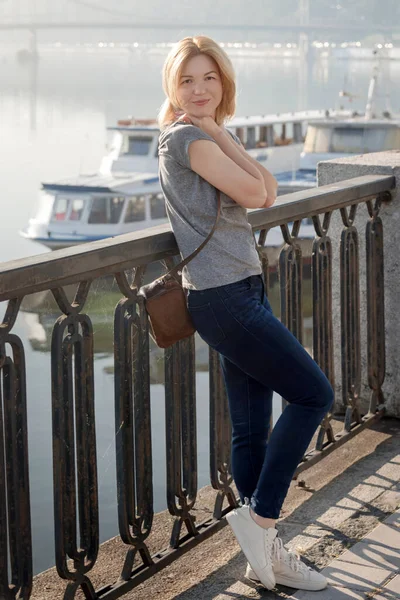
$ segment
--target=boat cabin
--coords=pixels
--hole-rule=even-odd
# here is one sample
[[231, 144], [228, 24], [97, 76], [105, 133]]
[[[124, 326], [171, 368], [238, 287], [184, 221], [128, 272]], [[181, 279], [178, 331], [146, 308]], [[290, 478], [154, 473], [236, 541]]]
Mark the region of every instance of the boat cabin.
[[[158, 146], [159, 128], [157, 122], [151, 119], [131, 119], [118, 120], [116, 127], [108, 127], [108, 131], [111, 135], [108, 151], [101, 164], [100, 172], [104, 174], [111, 172], [115, 173], [134, 172], [158, 172]], [[238, 117], [233, 119], [228, 123], [227, 127], [238, 136], [244, 147], [252, 153], [261, 163], [264, 159], [270, 158], [270, 154], [257, 154], [261, 149], [278, 149], [282, 147], [293, 146], [299, 154], [304, 141], [307, 124], [310, 119], [325, 119], [328, 113], [324, 111], [302, 111], [304, 112], [289, 113], [265, 116]], [[269, 166], [275, 170], [281, 168], [282, 159], [279, 154], [279, 161]]]
[[97, 176], [82, 176], [69, 182], [45, 184], [39, 198], [39, 205], [35, 217], [29, 221], [28, 229], [22, 233], [25, 237], [34, 239], [53, 249], [60, 248], [83, 242], [98, 240], [165, 223], [167, 219], [164, 198], [159, 186], [159, 178], [153, 174], [137, 174], [133, 176], [110, 176], [106, 178]]
[[107, 129], [111, 136], [111, 140], [108, 146], [108, 151], [101, 162], [100, 172], [104, 174], [112, 172], [121, 172], [156, 173], [158, 169], [158, 146], [159, 128], [156, 121], [144, 119], [138, 120], [120, 120], [116, 127], [108, 127]]
[[[158, 176], [158, 145], [159, 129], [156, 121], [149, 119], [129, 119], [119, 121], [116, 127], [109, 128], [112, 138], [108, 151], [102, 162], [99, 172], [92, 175], [83, 175], [58, 182], [43, 184], [37, 212], [21, 235], [55, 249], [126, 233], [165, 223], [167, 219], [164, 200]], [[271, 173], [294, 173], [298, 168], [303, 142], [304, 130], [309, 120], [326, 119], [326, 111], [309, 111], [301, 113], [236, 118], [229, 122], [228, 128], [237, 134], [251, 156], [269, 169]]]
[[308, 127], [304, 145], [304, 154], [360, 154], [400, 148], [400, 124], [389, 120], [377, 120], [365, 121], [361, 119], [344, 120], [337, 122], [333, 121], [311, 122]]

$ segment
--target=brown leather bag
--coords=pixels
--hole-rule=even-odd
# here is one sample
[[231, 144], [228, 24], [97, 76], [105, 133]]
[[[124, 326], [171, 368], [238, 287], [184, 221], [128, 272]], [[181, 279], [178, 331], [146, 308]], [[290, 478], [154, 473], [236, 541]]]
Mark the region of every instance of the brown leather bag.
[[220, 216], [221, 204], [220, 193], [217, 189], [218, 204], [216, 220], [212, 229], [208, 236], [194, 252], [167, 273], [149, 284], [142, 286], [137, 293], [144, 298], [145, 306], [149, 318], [150, 333], [156, 344], [161, 348], [166, 348], [183, 339], [193, 335], [196, 331], [187, 307], [186, 294], [181, 282], [182, 269], [187, 264], [201, 251], [211, 238], [216, 228]]

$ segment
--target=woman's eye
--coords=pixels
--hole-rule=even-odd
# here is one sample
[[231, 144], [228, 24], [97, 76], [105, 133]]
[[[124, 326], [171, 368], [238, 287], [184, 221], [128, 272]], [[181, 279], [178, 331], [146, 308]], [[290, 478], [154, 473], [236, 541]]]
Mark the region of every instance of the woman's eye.
[[[192, 79], [187, 79], [182, 81], [182, 84], [188, 84], [192, 83]], [[206, 80], [211, 80], [216, 78], [213, 76], [208, 76], [207, 75]]]

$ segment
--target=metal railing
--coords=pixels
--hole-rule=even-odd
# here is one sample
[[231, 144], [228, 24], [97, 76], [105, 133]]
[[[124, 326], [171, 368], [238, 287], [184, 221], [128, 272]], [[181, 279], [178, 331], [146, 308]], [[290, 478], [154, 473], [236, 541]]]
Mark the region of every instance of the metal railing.
[[[223, 516], [236, 504], [230, 467], [230, 428], [227, 402], [216, 352], [210, 349], [210, 481], [216, 493], [213, 518], [197, 525], [193, 513], [197, 494], [195, 338], [184, 340], [165, 351], [165, 373], [167, 504], [174, 521], [169, 546], [151, 556], [146, 541], [152, 531], [153, 495], [148, 324], [143, 302], [136, 292], [150, 263], [161, 260], [170, 265], [178, 250], [169, 226], [160, 227], [0, 265], [0, 301], [8, 301], [0, 332], [0, 599], [29, 598], [32, 592], [32, 545], [28, 461], [27, 403], [32, 401], [26, 388], [25, 352], [21, 339], [12, 332], [24, 297], [42, 290], [51, 290], [61, 313], [53, 328], [51, 345], [55, 558], [58, 575], [68, 581], [64, 598], [73, 599], [80, 587], [87, 599], [117, 599], [227, 524]], [[302, 253], [299, 237], [301, 219], [312, 217], [316, 236], [312, 242], [313, 356], [334, 385], [332, 305], [332, 242], [328, 234], [332, 213], [339, 210], [343, 225], [340, 242], [342, 375], [343, 403], [346, 407], [342, 432], [335, 435], [329, 414], [321, 424], [315, 449], [304, 457], [297, 475], [384, 415], [383, 383], [385, 375], [383, 229], [379, 213], [382, 202], [390, 200], [395, 178], [386, 176], [366, 176], [280, 198], [272, 208], [249, 213], [253, 230], [261, 231], [258, 244], [267, 290], [269, 269], [266, 245], [270, 228], [280, 226], [285, 241], [279, 256], [282, 322], [302, 341]], [[121, 293], [114, 318], [115, 416], [119, 534], [128, 548], [119, 579], [96, 592], [88, 576], [96, 561], [99, 548], [99, 525], [93, 366], [93, 333], [91, 319], [84, 311], [92, 281], [105, 275], [113, 275]], [[370, 217], [366, 226], [367, 314], [363, 316], [368, 324], [368, 384], [371, 391], [369, 412], [362, 417], [360, 406], [360, 326], [358, 230], [353, 224], [359, 203], [366, 204]], [[64, 288], [71, 283], [78, 284], [75, 299], [70, 303]], [[126, 270], [134, 269], [131, 282]], [[140, 554], [141, 564], [133, 563]]]

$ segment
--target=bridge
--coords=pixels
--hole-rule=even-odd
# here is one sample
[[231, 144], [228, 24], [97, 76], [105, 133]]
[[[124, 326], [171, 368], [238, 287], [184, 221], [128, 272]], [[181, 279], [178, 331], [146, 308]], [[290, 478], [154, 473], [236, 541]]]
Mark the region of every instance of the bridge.
[[[279, 17], [269, 21], [268, 11], [264, 13], [261, 22], [247, 24], [234, 11], [230, 16], [231, 20], [238, 22], [222, 23], [217, 22], [212, 13], [201, 22], [190, 22], [190, 18], [186, 22], [183, 14], [175, 19], [160, 6], [155, 8], [155, 16], [146, 16], [143, 10], [137, 11], [124, 9], [124, 4], [113, 5], [107, 0], [36, 0], [32, 2], [25, 0], [0, 0], [0, 31], [25, 30], [36, 33], [41, 31], [58, 30], [149, 30], [186, 32], [201, 31], [227, 31], [248, 33], [255, 32], [276, 32], [312, 35], [331, 34], [340, 34], [364, 36], [378, 33], [389, 36], [400, 32], [400, 22], [394, 18], [391, 24], [380, 24], [371, 19], [366, 23], [355, 10], [346, 19], [332, 13], [324, 19], [311, 15], [310, 0], [298, 0], [296, 11], [290, 15], [290, 19]], [[202, 7], [207, 15], [207, 2]]]
[[97, 21], [70, 22], [66, 21], [13, 21], [0, 23], [0, 31], [9, 30], [26, 30], [30, 31], [51, 30], [102, 30], [109, 29], [142, 30], [192, 30], [201, 31], [214, 30], [247, 31], [268, 31], [316, 33], [342, 32], [368, 35], [375, 34], [391, 34], [400, 33], [400, 26], [371, 25], [356, 23], [347, 23], [311, 22], [307, 24], [295, 23], [273, 23], [254, 25], [205, 23], [187, 23], [183, 24], [179, 22], [169, 23], [126, 21], [105, 22]]

